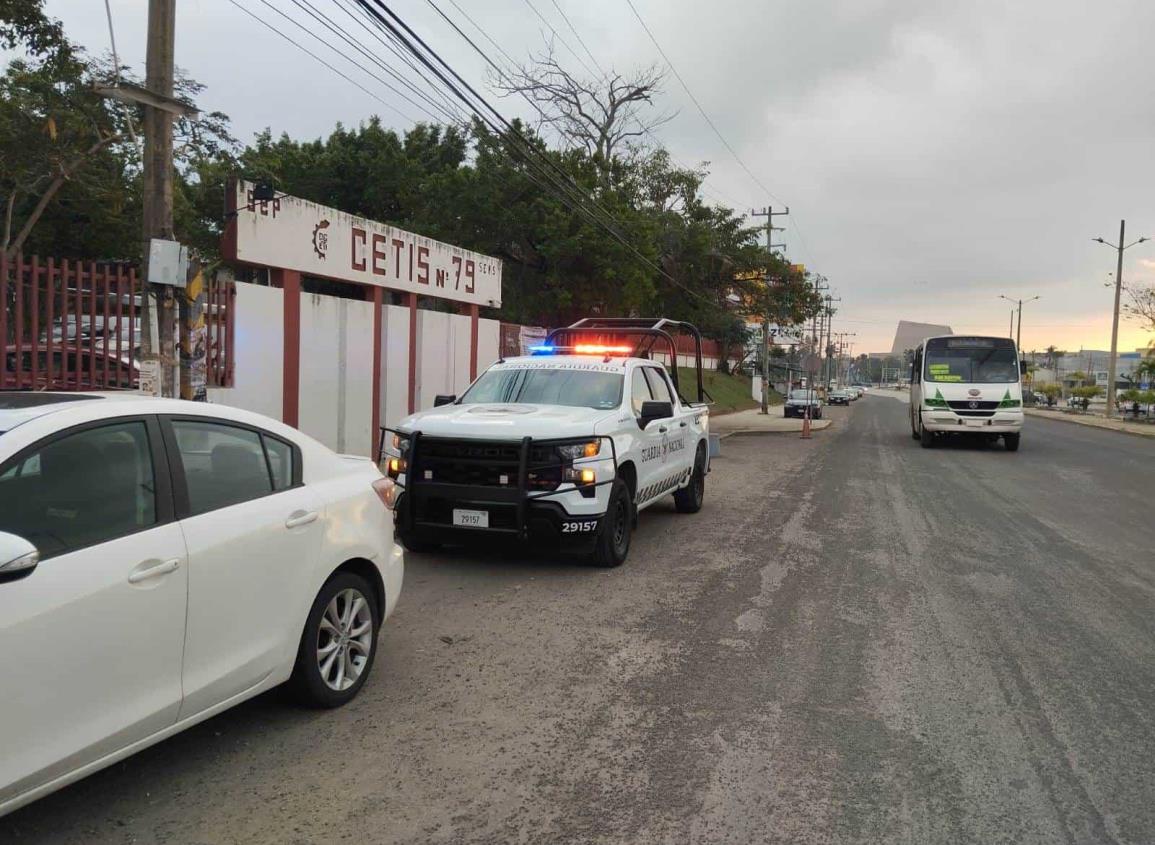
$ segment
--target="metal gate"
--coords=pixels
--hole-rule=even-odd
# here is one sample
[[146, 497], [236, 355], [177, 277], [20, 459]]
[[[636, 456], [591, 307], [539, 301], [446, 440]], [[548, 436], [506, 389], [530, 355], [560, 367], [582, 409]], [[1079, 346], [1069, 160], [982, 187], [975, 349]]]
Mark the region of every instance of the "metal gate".
[[[142, 285], [133, 264], [20, 256], [11, 259], [0, 257], [0, 389], [61, 390], [133, 389], [138, 386], [141, 355], [141, 327]], [[206, 294], [207, 383], [212, 386], [231, 386], [233, 379], [233, 345], [232, 316], [235, 288], [232, 282], [218, 283], [209, 279]]]

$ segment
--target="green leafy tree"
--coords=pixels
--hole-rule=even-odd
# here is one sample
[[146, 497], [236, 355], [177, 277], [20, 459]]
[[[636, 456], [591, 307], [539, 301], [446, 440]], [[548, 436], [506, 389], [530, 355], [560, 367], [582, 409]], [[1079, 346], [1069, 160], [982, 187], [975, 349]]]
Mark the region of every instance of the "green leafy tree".
[[[10, 255], [22, 250], [69, 257], [132, 258], [139, 256], [139, 190], [140, 156], [135, 130], [141, 119], [139, 110], [97, 95], [93, 86], [117, 78], [132, 80], [130, 71], [90, 57], [67, 40], [59, 23], [45, 17], [41, 0], [0, 0], [0, 45], [20, 49], [26, 54], [9, 60], [0, 79], [0, 248]], [[180, 167], [223, 154], [232, 144], [227, 117], [214, 111], [194, 120], [182, 117], [174, 124], [174, 154]], [[182, 76], [176, 82], [177, 95], [190, 104], [203, 87]]]

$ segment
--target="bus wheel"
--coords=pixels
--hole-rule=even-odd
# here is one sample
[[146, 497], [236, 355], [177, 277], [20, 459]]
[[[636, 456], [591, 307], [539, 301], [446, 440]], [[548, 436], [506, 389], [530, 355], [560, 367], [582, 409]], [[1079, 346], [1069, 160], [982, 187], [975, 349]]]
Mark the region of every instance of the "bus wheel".
[[1007, 434], [1003, 435], [1004, 442], [1006, 450], [1012, 452], [1019, 450], [1021, 434], [1016, 433], [1014, 434]]
[[933, 448], [935, 444], [936, 436], [934, 433], [921, 428], [919, 433], [920, 445], [924, 448]]

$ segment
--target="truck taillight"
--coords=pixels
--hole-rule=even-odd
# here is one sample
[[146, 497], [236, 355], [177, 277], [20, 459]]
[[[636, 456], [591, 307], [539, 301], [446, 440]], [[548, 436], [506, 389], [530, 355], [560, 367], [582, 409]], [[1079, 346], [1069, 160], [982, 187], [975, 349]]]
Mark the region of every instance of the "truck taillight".
[[371, 485], [374, 491], [382, 502], [388, 509], [392, 510], [396, 504], [397, 492], [397, 484], [390, 478], [378, 478]]

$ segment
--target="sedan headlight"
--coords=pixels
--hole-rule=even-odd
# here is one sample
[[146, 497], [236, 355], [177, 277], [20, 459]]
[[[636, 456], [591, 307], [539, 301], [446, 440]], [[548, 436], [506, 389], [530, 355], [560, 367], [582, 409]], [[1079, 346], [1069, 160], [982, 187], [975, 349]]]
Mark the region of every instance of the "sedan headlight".
[[597, 456], [600, 451], [600, 442], [596, 441], [592, 441], [584, 443], [567, 444], [558, 447], [558, 452], [562, 458], [571, 461], [581, 458], [592, 458]]

